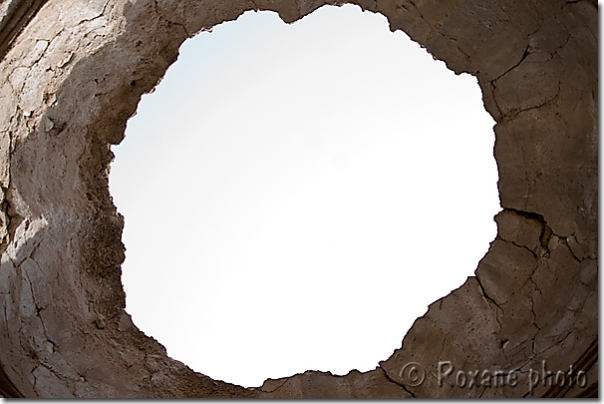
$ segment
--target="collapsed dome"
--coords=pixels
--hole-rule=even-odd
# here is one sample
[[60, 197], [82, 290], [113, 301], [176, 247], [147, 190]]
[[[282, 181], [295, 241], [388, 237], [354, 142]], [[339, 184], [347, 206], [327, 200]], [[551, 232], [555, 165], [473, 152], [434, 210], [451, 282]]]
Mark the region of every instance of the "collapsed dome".
[[[267, 380], [261, 388], [247, 389], [208, 378], [169, 358], [161, 345], [138, 330], [124, 310], [124, 295], [120, 279], [124, 250], [121, 240], [123, 218], [117, 213], [108, 190], [108, 168], [112, 158], [110, 146], [122, 140], [127, 119], [133, 115], [142, 94], [152, 91], [176, 57], [183, 40], [252, 9], [276, 11], [289, 24], [327, 3], [302, 1], [210, 2], [127, 2], [122, 0], [77, 2], [6, 0], [0, 9], [0, 69], [6, 79], [0, 87], [0, 140], [2, 203], [0, 218], [3, 251], [0, 269], [0, 292], [2, 297], [0, 393], [7, 397], [446, 397], [597, 396], [597, 269], [598, 115], [597, 4], [592, 1], [510, 4], [502, 0], [483, 4], [468, 0], [452, 5], [410, 1], [350, 2], [387, 17], [392, 30], [403, 30], [456, 73], [467, 72], [478, 77], [486, 110], [497, 120], [495, 154], [499, 171], [499, 192], [503, 210], [496, 218], [499, 233], [475, 273], [463, 286], [431, 305], [405, 337], [401, 348], [370, 372], [351, 371], [346, 377], [311, 371], [278, 380]], [[457, 370], [518, 370], [519, 384], [471, 389], [439, 382], [434, 376], [442, 360], [455, 364]], [[528, 392], [526, 380], [532, 370], [541, 368], [543, 362], [551, 372], [586, 371], [586, 386], [540, 383]], [[409, 362], [421, 365], [427, 377], [420, 384], [406, 376]]]

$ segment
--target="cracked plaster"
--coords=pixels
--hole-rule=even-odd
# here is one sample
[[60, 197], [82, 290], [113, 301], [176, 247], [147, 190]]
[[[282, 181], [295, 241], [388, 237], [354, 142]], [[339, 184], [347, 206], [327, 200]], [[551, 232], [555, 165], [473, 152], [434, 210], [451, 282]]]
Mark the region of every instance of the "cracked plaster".
[[[29, 0], [0, 0], [0, 182], [2, 186], [0, 292], [3, 316], [0, 332], [0, 395], [33, 397], [526, 397], [526, 388], [458, 388], [436, 385], [435, 369], [439, 360], [449, 360], [459, 369], [517, 369], [525, 375], [546, 359], [549, 369], [566, 369], [573, 363], [594, 375], [593, 347], [598, 337], [597, 239], [598, 143], [597, 4], [593, 1], [555, 1], [459, 0], [446, 3], [428, 0], [361, 0], [351, 1], [291, 0], [221, 1]], [[246, 10], [274, 10], [289, 24], [325, 5], [350, 3], [387, 16], [392, 31], [402, 30], [458, 74], [464, 72], [477, 76], [486, 109], [494, 117], [500, 198], [503, 211], [497, 215], [498, 235], [472, 276], [463, 285], [431, 305], [403, 339], [402, 346], [370, 372], [352, 371], [344, 376], [312, 371], [277, 380], [268, 380], [260, 387], [247, 389], [204, 376], [168, 357], [162, 345], [138, 330], [126, 312], [120, 277], [124, 251], [120, 238], [124, 221], [113, 205], [108, 189], [110, 146], [122, 140], [127, 119], [134, 114], [140, 97], [154, 88], [178, 55], [178, 48], [185, 39], [225, 21], [234, 20]], [[414, 387], [401, 378], [401, 367], [412, 361], [422, 364], [428, 376], [423, 384]], [[533, 396], [583, 394], [577, 389], [553, 390], [541, 385], [532, 392]]]

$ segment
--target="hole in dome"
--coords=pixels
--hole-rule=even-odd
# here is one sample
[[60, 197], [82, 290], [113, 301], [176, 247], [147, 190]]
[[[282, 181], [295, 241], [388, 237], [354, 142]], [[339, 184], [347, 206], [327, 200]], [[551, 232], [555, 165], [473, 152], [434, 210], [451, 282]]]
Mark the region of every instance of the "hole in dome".
[[313, 369], [343, 375], [354, 369], [367, 372], [392, 355], [415, 320], [426, 313], [428, 305], [462, 285], [473, 272], [497, 233], [493, 217], [500, 209], [497, 188], [497, 170], [493, 154], [493, 120], [484, 109], [476, 78], [466, 74], [457, 76], [400, 31], [391, 33], [385, 17], [349, 6], [321, 8], [292, 25], [285, 25], [274, 12], [246, 12], [237, 21], [224, 23], [183, 43], [179, 57], [153, 94], [144, 96], [127, 128], [125, 140], [113, 150], [116, 155], [109, 181], [116, 206], [126, 219], [123, 240], [127, 248], [122, 277], [127, 297], [127, 309], [140, 329], [159, 340], [173, 358], [210, 377], [248, 387], [261, 385], [265, 379], [285, 377]]

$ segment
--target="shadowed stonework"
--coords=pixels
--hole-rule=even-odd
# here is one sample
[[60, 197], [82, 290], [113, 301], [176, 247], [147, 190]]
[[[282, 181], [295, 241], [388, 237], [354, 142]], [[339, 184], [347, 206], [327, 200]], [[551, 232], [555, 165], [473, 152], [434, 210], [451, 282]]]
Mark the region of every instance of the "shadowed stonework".
[[[0, 394], [9, 397], [450, 397], [597, 396], [598, 282], [597, 266], [598, 162], [598, 13], [596, 1], [422, 0], [371, 0], [345, 1], [277, 0], [234, 1], [0, 0], [0, 183], [2, 194], [0, 209], [1, 264], [0, 269]], [[466, 72], [478, 77], [486, 110], [497, 120], [495, 152], [499, 173], [499, 193], [503, 211], [496, 216], [498, 235], [466, 284], [431, 305], [402, 339], [402, 346], [370, 372], [351, 371], [346, 377], [311, 371], [278, 380], [267, 380], [261, 388], [248, 389], [206, 377], [167, 357], [164, 347], [138, 330], [124, 310], [125, 300], [120, 279], [124, 250], [121, 240], [123, 220], [114, 207], [108, 188], [108, 167], [112, 159], [111, 146], [122, 141], [127, 120], [134, 114], [141, 95], [152, 90], [174, 61], [184, 40], [225, 21], [233, 20], [247, 10], [274, 10], [289, 24], [324, 5], [349, 3], [387, 16], [392, 30], [402, 30], [457, 73]], [[489, 377], [498, 371], [506, 377]], [[456, 237], [453, 228], [445, 236]], [[550, 371], [553, 377], [541, 380]]]

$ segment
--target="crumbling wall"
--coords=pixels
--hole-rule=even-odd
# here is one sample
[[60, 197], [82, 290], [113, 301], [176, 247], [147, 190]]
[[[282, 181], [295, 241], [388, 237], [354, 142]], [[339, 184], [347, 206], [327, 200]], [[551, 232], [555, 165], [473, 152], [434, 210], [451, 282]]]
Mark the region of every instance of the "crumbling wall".
[[[431, 305], [427, 313], [417, 320], [393, 355], [366, 374], [354, 371], [343, 377], [314, 371], [278, 380], [267, 380], [262, 387], [250, 390], [206, 377], [169, 358], [161, 345], [138, 330], [126, 312], [120, 265], [125, 257], [121, 237], [123, 220], [113, 204], [107, 185], [112, 145], [122, 141], [127, 119], [133, 115], [142, 94], [150, 92], [177, 58], [179, 46], [187, 38], [250, 10], [274, 10], [289, 24], [326, 4], [344, 1], [274, 0], [237, 1], [115, 0], [1, 0], [0, 5], [0, 182], [2, 201], [0, 205], [0, 309], [0, 393], [5, 396], [54, 397], [474, 397], [568, 396], [597, 394], [598, 287], [597, 276], [598, 19], [595, 1], [423, 0], [359, 0], [348, 2], [387, 16], [392, 30], [403, 30], [456, 73], [469, 72], [478, 78], [487, 111], [494, 117], [500, 200], [504, 209], [497, 217], [498, 235], [472, 277], [459, 288]], [[444, 360], [463, 372], [490, 370], [514, 371], [520, 382], [514, 387], [461, 386], [452, 376], [441, 384], [436, 377]], [[585, 370], [590, 384], [584, 387], [540, 384], [530, 392], [524, 380], [545, 363], [551, 371]], [[453, 228], [443, 237], [456, 237]]]

